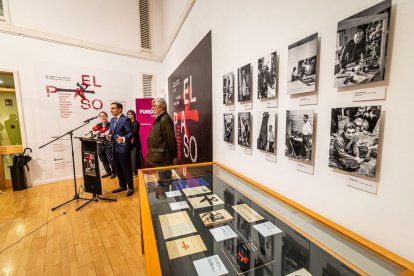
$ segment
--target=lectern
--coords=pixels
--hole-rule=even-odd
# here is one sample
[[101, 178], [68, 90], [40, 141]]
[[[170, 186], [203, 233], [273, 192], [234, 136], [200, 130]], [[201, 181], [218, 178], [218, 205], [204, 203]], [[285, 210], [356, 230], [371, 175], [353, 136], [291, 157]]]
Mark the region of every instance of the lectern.
[[116, 199], [112, 199], [100, 197], [102, 194], [102, 189], [98, 158], [97, 145], [100, 141], [96, 139], [92, 138], [80, 138], [81, 143], [82, 168], [84, 183], [85, 191], [93, 194], [93, 198], [75, 210], [78, 210], [85, 206], [93, 201], [98, 201], [98, 199], [112, 201], [116, 201]]

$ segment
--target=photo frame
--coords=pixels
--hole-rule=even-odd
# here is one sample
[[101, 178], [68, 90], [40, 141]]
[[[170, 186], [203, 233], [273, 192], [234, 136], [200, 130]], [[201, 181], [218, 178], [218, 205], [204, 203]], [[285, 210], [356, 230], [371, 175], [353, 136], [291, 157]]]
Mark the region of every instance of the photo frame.
[[13, 99], [5, 99], [5, 106], [13, 107]]
[[338, 22], [337, 32], [334, 75], [334, 87], [343, 87], [384, 80], [386, 63], [386, 55], [390, 26], [391, 0], [387, 0], [377, 4], [342, 21]]
[[224, 113], [223, 115], [224, 119], [223, 124], [224, 127], [223, 132], [223, 137], [225, 142], [233, 144], [234, 142], [234, 114], [232, 113]]
[[359, 107], [352, 107], [332, 108], [331, 117], [331, 132], [329, 154], [329, 167], [342, 171], [351, 173], [363, 177], [375, 178], [377, 169], [378, 148], [380, 137], [379, 133], [380, 127], [381, 106], [361, 106]]
[[258, 132], [257, 141], [257, 148], [258, 150], [274, 154], [276, 153], [276, 131], [277, 127], [276, 122], [276, 112], [272, 110], [268, 111], [258, 112], [257, 116], [258, 120], [257, 128]]
[[312, 164], [313, 148], [312, 146], [314, 143], [313, 139], [314, 135], [314, 110], [308, 109], [310, 110], [286, 110], [286, 133], [285, 152], [285, 156], [300, 161]]
[[244, 66], [243, 66], [238, 69], [238, 101], [240, 102], [251, 101], [252, 97], [252, 74], [251, 65], [250, 63]]
[[287, 91], [289, 95], [316, 91], [317, 73], [318, 38], [318, 33], [316, 33], [307, 37], [288, 46], [288, 62]]
[[251, 148], [251, 142], [252, 122], [251, 113], [249, 112], [239, 112], [238, 115], [238, 144], [245, 147], [250, 148]]
[[228, 105], [233, 105], [234, 103], [234, 73], [232, 72], [223, 76], [223, 104]]
[[258, 91], [257, 98], [260, 99], [267, 99], [276, 98], [277, 94], [277, 87], [278, 83], [277, 76], [277, 53], [276, 51], [266, 56], [258, 59], [258, 78], [257, 93]]

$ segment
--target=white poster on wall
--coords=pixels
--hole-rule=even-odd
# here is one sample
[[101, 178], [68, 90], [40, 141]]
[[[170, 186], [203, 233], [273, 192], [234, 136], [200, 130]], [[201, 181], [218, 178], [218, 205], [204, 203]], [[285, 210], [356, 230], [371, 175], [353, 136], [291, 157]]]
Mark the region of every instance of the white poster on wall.
[[[32, 103], [39, 107], [33, 114], [37, 119], [39, 131], [38, 144], [40, 146], [78, 127], [81, 127], [73, 132], [76, 170], [77, 175], [81, 174], [80, 140], [75, 138], [84, 136], [90, 132], [95, 125], [99, 123], [99, 119], [92, 119], [89, 124], [84, 125], [85, 120], [97, 116], [102, 110], [108, 114], [108, 121], [112, 117], [110, 113], [110, 103], [116, 101], [123, 104], [123, 111], [125, 115], [128, 109], [133, 109], [133, 83], [131, 74], [120, 72], [104, 71], [97, 69], [65, 66], [51, 63], [38, 63], [35, 67], [35, 75], [37, 79], [37, 86], [34, 91], [37, 95], [37, 103]], [[36, 174], [34, 182], [49, 182], [67, 178], [73, 175], [71, 154], [70, 135], [66, 136], [38, 150], [37, 155], [41, 173]]]

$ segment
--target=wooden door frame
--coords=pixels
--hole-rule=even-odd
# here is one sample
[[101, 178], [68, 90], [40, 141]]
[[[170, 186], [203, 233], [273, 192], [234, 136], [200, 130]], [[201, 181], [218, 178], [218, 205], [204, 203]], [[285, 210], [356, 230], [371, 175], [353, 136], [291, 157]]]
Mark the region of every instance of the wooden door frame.
[[22, 97], [21, 96], [19, 78], [17, 70], [8, 68], [0, 68], [0, 72], [9, 73], [13, 73], [13, 78], [15, 89], [16, 102], [19, 121], [22, 141], [22, 145], [6, 146], [0, 149], [0, 187], [10, 187], [10, 181], [6, 181], [5, 176], [5, 172], [3, 166], [3, 155], [6, 155], [18, 153], [22, 153], [24, 148], [26, 144], [26, 134], [25, 123], [23, 113]]

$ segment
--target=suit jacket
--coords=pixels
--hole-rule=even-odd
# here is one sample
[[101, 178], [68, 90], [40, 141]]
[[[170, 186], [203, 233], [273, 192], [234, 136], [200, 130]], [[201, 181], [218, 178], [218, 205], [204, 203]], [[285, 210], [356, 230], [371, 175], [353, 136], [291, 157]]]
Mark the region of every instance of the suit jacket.
[[133, 138], [133, 140], [131, 142], [132, 146], [135, 147], [141, 147], [140, 136], [139, 132], [140, 130], [140, 124], [136, 119], [133, 123], [132, 121]]
[[[125, 153], [130, 152], [131, 149], [130, 140], [133, 136], [132, 125], [130, 119], [126, 116], [122, 114], [121, 115], [116, 123], [115, 124], [116, 119], [117, 118], [113, 117], [110, 122], [110, 128], [109, 132], [112, 136], [111, 140], [114, 144], [114, 152], [117, 153]], [[118, 135], [125, 138], [125, 143], [121, 143], [119, 144], [115, 139], [119, 136]]]
[[164, 112], [158, 116], [154, 122], [150, 132], [147, 138], [148, 158], [148, 162], [150, 166], [158, 167], [161, 166], [169, 166], [173, 164], [173, 159], [177, 157], [177, 144], [174, 132], [174, 126], [173, 122], [171, 118], [167, 112]]

